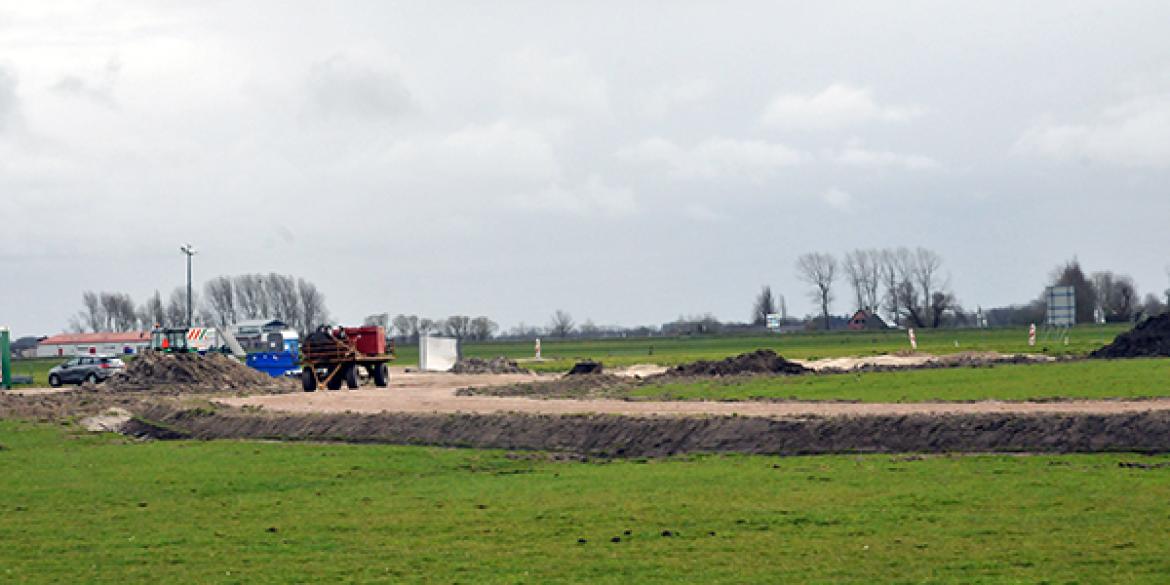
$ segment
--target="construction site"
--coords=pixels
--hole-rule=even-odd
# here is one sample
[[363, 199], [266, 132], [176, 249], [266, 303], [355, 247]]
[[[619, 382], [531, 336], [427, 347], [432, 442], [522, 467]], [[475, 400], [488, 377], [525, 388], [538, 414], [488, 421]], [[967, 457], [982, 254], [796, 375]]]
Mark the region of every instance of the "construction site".
[[1033, 400], [942, 400], [883, 403], [869, 400], [735, 399], [655, 399], [652, 389], [670, 385], [731, 384], [805, 378], [832, 379], [917, 371], [990, 369], [995, 367], [1056, 368], [1088, 359], [1122, 360], [1170, 355], [1170, 316], [1151, 319], [1086, 357], [972, 352], [936, 355], [914, 352], [866, 357], [789, 360], [767, 349], [716, 360], [668, 366], [649, 363], [608, 370], [599, 362], [582, 362], [566, 373], [534, 373], [512, 359], [454, 359], [447, 371], [424, 371], [416, 365], [393, 365], [379, 328], [322, 329], [308, 337], [292, 367], [301, 375], [273, 375], [247, 366], [229, 353], [187, 351], [181, 346], [185, 331], [174, 331], [169, 347], [164, 336], [106, 382], [70, 388], [24, 388], [0, 394], [0, 417], [97, 417], [101, 428], [138, 437], [327, 440], [558, 451], [584, 455], [637, 456], [721, 451], [771, 454], [901, 452], [1011, 452], [1162, 451], [1170, 449], [1170, 433], [1159, 431], [1170, 422], [1170, 400], [1155, 389], [1137, 399], [1040, 396]]

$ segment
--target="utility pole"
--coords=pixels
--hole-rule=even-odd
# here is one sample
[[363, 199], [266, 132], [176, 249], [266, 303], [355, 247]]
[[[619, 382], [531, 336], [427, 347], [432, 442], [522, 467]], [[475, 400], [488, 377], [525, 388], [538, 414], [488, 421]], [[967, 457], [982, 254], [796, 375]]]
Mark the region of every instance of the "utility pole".
[[186, 255], [187, 263], [187, 322], [186, 322], [188, 330], [193, 326], [192, 311], [192, 257], [197, 253], [192, 244], [188, 243], [180, 248], [181, 252]]

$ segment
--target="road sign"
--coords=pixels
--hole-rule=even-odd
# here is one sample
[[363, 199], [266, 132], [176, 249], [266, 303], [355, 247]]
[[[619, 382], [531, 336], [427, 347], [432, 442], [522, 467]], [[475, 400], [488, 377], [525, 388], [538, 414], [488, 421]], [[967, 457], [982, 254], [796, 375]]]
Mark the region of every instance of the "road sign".
[[766, 328], [770, 330], [779, 330], [782, 323], [781, 319], [781, 315], [777, 313], [770, 313], [766, 315]]
[[1076, 304], [1075, 291], [1072, 286], [1055, 286], [1047, 288], [1046, 295], [1047, 308], [1046, 317], [1046, 325], [1054, 327], [1070, 327], [1076, 323]]

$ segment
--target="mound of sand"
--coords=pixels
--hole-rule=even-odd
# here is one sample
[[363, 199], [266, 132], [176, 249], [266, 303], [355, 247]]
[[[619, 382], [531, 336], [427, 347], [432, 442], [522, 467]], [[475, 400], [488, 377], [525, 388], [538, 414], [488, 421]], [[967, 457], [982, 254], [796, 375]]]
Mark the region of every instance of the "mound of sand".
[[661, 375], [671, 377], [688, 377], [703, 376], [710, 377], [761, 374], [786, 375], [799, 375], [813, 372], [803, 366], [785, 359], [770, 349], [762, 349], [754, 352], [741, 354], [718, 361], [699, 361], [674, 367]]
[[1170, 313], [1152, 317], [1140, 323], [1133, 329], [1117, 336], [1113, 342], [1091, 353], [1090, 358], [1122, 358], [1170, 356]]
[[518, 365], [516, 361], [501, 356], [488, 360], [477, 358], [470, 358], [462, 359], [450, 369], [450, 373], [463, 374], [527, 374], [532, 372]]
[[234, 390], [273, 385], [278, 381], [263, 373], [248, 367], [235, 359], [221, 354], [166, 354], [155, 352], [145, 352], [140, 356], [130, 361], [122, 372], [111, 377], [102, 387], [113, 391], [137, 390], [159, 386], [182, 386]]

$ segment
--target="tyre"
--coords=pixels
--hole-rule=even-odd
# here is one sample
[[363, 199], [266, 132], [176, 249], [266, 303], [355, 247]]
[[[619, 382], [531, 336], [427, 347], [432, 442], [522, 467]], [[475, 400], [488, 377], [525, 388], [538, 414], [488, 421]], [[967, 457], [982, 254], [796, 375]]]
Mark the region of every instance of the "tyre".
[[388, 366], [384, 363], [379, 363], [372, 367], [371, 377], [373, 378], [376, 387], [388, 387]]
[[345, 382], [348, 388], [355, 389], [359, 387], [358, 368], [355, 364], [355, 366], [348, 366], [345, 375]]
[[317, 381], [313, 369], [309, 367], [304, 367], [301, 376], [303, 390], [306, 392], [314, 392], [317, 388]]
[[344, 372], [337, 372], [337, 367], [336, 367], [329, 370], [328, 379], [326, 386], [328, 390], [339, 390], [344, 382]]
[[99, 380], [96, 374], [91, 373], [85, 378], [85, 382], [95, 385], [99, 383]]
[[50, 386], [56, 388], [61, 386], [61, 380], [57, 374], [51, 374], [48, 378], [48, 382]]

